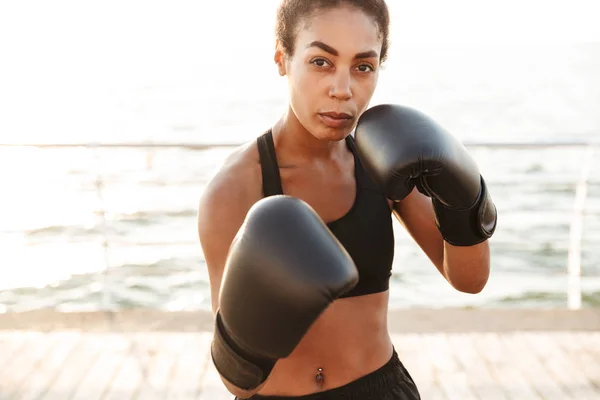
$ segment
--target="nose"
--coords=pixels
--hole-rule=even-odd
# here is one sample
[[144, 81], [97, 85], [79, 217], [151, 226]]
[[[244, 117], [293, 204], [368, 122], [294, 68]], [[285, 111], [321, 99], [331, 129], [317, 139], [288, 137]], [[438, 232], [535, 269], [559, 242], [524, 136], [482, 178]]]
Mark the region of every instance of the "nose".
[[333, 75], [332, 84], [329, 91], [330, 96], [339, 100], [349, 100], [352, 96], [352, 80], [349, 72], [340, 70]]

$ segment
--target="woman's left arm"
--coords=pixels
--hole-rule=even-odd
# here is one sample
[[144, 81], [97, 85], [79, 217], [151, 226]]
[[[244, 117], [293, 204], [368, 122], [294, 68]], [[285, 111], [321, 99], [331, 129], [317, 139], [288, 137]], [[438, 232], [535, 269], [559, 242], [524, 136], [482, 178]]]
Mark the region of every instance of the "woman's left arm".
[[393, 211], [396, 217], [448, 282], [458, 291], [475, 294], [481, 292], [487, 283], [490, 272], [490, 256], [488, 240], [469, 246], [454, 246], [444, 240], [436, 225], [434, 209], [430, 198], [422, 194], [415, 188], [409, 195], [402, 200], [393, 203]]

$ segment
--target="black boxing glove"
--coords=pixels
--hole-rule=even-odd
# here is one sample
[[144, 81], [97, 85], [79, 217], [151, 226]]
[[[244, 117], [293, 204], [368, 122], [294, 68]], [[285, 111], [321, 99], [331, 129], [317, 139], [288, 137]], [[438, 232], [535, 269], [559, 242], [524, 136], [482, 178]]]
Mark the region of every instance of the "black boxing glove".
[[388, 198], [395, 201], [403, 199], [416, 187], [419, 191], [432, 199], [436, 217], [436, 223], [444, 239], [449, 243], [456, 246], [468, 246], [480, 243], [492, 236], [497, 225], [497, 211], [484, 181], [476, 164], [463, 145], [428, 116], [416, 110], [398, 105], [378, 105], [364, 112], [358, 121], [355, 133], [356, 146], [360, 157], [372, 177], [380, 186]]
[[279, 195], [265, 198], [256, 203], [249, 211], [230, 248], [219, 293], [219, 308], [216, 316], [215, 333], [211, 348], [212, 359], [217, 370], [224, 378], [241, 389], [250, 390], [257, 387], [266, 380], [277, 360], [290, 354], [316, 319], [334, 300], [354, 287], [358, 281], [358, 272], [350, 256], [312, 208], [306, 202], [290, 196]]

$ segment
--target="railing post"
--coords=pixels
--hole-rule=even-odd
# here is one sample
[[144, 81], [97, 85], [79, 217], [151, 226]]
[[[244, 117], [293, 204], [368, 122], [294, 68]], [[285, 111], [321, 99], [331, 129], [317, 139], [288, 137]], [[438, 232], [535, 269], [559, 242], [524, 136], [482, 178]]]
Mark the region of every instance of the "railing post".
[[568, 304], [568, 309], [580, 309], [582, 305], [581, 280], [581, 245], [583, 229], [583, 220], [588, 188], [588, 182], [592, 164], [593, 162], [594, 146], [590, 144], [587, 148], [583, 159], [580, 178], [577, 184], [570, 227], [570, 236], [568, 252], [568, 286], [567, 290]]
[[103, 193], [102, 165], [98, 147], [93, 143], [90, 148], [94, 152], [96, 163], [96, 171], [95, 184], [98, 201], [99, 209], [97, 212], [100, 219], [99, 223], [102, 234], [102, 241], [104, 260], [104, 266], [102, 288], [102, 294], [101, 309], [109, 312], [111, 299], [109, 274], [110, 270], [108, 227], [106, 219], [106, 210]]

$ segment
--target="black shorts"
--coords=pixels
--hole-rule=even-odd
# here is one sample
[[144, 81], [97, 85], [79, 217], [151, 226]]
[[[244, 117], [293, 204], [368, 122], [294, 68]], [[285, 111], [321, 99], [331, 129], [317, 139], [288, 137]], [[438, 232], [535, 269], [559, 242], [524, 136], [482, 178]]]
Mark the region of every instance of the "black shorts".
[[415, 383], [401, 362], [396, 351], [394, 350], [392, 357], [385, 365], [374, 371], [358, 379], [340, 387], [331, 389], [321, 392], [307, 395], [290, 397], [288, 396], [268, 396], [254, 395], [249, 399], [256, 400], [350, 400], [420, 400], [420, 396]]

